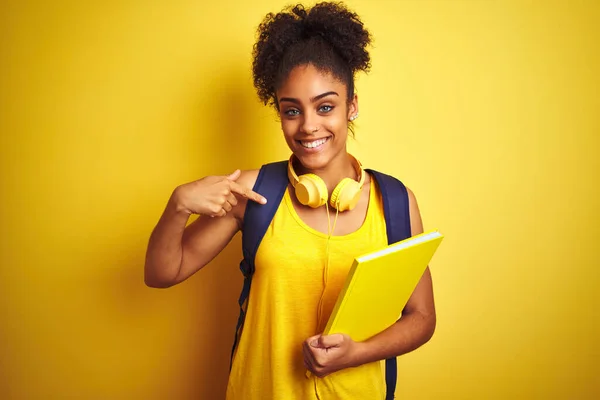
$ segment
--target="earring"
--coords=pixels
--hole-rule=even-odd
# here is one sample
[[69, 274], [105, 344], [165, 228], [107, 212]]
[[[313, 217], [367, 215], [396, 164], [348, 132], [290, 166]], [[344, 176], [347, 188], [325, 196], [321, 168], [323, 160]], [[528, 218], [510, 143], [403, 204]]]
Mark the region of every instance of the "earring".
[[358, 119], [358, 113], [356, 113], [356, 114], [350, 117], [350, 121], [354, 121], [357, 117]]

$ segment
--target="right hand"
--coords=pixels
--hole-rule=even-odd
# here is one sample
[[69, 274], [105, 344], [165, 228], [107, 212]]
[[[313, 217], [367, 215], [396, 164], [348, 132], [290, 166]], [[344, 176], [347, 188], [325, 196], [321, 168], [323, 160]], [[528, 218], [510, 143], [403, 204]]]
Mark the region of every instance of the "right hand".
[[227, 176], [208, 176], [199, 180], [179, 186], [175, 191], [175, 195], [177, 208], [189, 214], [194, 214], [205, 215], [213, 217], [223, 217], [237, 205], [238, 201], [236, 195], [242, 196], [243, 198], [254, 201], [260, 204], [265, 204], [267, 200], [262, 196], [236, 182], [242, 173], [239, 169]]

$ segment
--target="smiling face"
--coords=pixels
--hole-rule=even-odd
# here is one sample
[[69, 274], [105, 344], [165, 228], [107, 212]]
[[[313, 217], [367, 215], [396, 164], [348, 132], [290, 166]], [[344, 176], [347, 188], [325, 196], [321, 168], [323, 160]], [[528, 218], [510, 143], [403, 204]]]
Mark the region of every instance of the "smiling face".
[[282, 128], [287, 144], [304, 168], [315, 171], [323, 169], [342, 156], [346, 155], [346, 144], [348, 133], [348, 121], [351, 116], [356, 114], [358, 110], [356, 95], [353, 95], [349, 103], [346, 85], [329, 73], [320, 71], [310, 64], [295, 67], [277, 91], [277, 98]]

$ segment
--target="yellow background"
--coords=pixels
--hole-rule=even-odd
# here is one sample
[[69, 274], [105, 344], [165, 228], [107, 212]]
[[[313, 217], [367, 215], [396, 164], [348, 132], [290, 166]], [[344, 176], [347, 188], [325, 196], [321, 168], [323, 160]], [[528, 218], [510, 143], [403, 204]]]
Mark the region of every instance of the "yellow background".
[[[174, 186], [210, 174], [223, 174], [288, 156], [274, 112], [259, 103], [252, 87], [249, 63], [255, 28], [265, 13], [281, 9], [283, 1], [198, 1], [38, 2], [3, 1], [0, 10], [0, 168], [1, 172], [0, 309], [0, 399], [218, 399], [223, 397], [241, 284], [239, 237], [210, 265], [185, 283], [167, 290], [148, 289], [143, 285], [143, 261], [148, 237]], [[439, 326], [431, 343], [399, 360], [399, 399], [590, 399], [600, 397], [599, 258], [596, 245], [599, 236], [600, 60], [598, 48], [600, 11], [596, 1], [350, 1], [375, 36], [372, 73], [358, 77], [360, 116], [351, 148], [366, 165], [398, 176], [416, 193], [427, 229], [439, 228], [447, 237], [432, 262]]]

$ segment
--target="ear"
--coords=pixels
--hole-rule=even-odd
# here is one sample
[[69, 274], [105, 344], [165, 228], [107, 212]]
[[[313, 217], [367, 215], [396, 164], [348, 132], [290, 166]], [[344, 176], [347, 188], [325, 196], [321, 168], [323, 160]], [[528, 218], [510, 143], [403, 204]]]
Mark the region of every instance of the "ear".
[[348, 105], [348, 113], [347, 117], [349, 121], [351, 117], [352, 117], [358, 114], [358, 98], [356, 93], [355, 93], [352, 98]]

